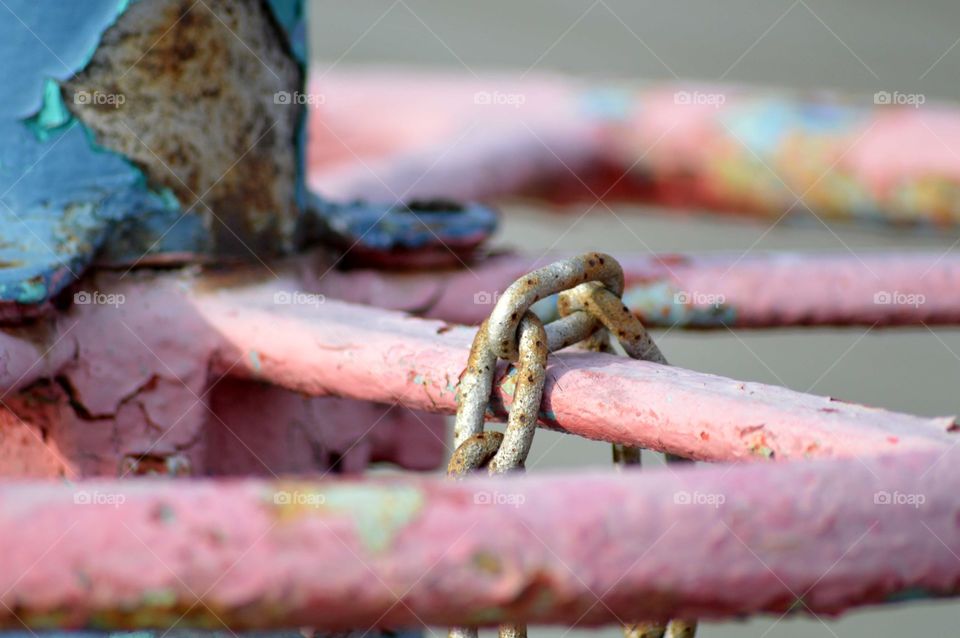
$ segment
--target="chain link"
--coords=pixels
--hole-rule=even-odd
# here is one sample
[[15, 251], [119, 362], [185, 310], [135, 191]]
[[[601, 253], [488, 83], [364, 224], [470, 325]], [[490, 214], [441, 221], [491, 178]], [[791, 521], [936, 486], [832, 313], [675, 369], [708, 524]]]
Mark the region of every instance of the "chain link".
[[[456, 478], [485, 467], [491, 475], [523, 470], [536, 428], [545, 380], [548, 353], [579, 343], [587, 349], [617, 354], [609, 340], [613, 334], [629, 357], [667, 365], [666, 360], [641, 323], [620, 300], [625, 285], [620, 263], [604, 253], [590, 253], [541, 268], [517, 280], [501, 296], [488, 319], [481, 324], [472, 344], [467, 364], [457, 388], [457, 410], [454, 432], [454, 452], [448, 465], [448, 475]], [[484, 431], [484, 422], [499, 358], [515, 363], [515, 391], [504, 434]], [[693, 638], [697, 623], [675, 620], [665, 625], [650, 622], [624, 626], [625, 638]], [[544, 326], [530, 308], [535, 302], [557, 293], [560, 318]], [[640, 448], [613, 444], [614, 463], [620, 468], [640, 464]], [[526, 638], [526, 627], [522, 625], [500, 625], [499, 638]], [[470, 627], [450, 628], [449, 638], [478, 638], [478, 629]], [[679, 457], [667, 456], [668, 462], [683, 461]]]

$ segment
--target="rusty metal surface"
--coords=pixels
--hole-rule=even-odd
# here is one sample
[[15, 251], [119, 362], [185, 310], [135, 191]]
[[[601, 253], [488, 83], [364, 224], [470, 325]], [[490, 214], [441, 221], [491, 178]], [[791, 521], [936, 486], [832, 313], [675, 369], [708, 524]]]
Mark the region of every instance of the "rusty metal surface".
[[[614, 336], [630, 358], [666, 365], [666, 360], [641, 323], [620, 300], [619, 293], [612, 292], [597, 281], [589, 281], [592, 274], [622, 287], [623, 273], [619, 263], [610, 256], [593, 253], [554, 263], [518, 279], [498, 301], [490, 319], [483, 321], [475, 337], [458, 393], [456, 448], [448, 467], [448, 474], [459, 476], [488, 464], [492, 474], [521, 469], [533, 438], [542, 395], [549, 342], [543, 323], [527, 308], [545, 294], [559, 292], [557, 303], [562, 322], [553, 333], [554, 346], [566, 347], [574, 334], [584, 349], [615, 354], [609, 340]], [[519, 355], [514, 376], [514, 397], [505, 434], [483, 433], [482, 419], [497, 357], [491, 349], [490, 321], [497, 316], [513, 321], [521, 315], [517, 326]], [[665, 623], [626, 624], [624, 628], [625, 636], [695, 636], [697, 623], [671, 620]], [[614, 464], [619, 468], [640, 467], [640, 448], [613, 443]], [[526, 636], [526, 628], [518, 625], [501, 625], [500, 637]], [[477, 638], [476, 628], [456, 627], [449, 631], [450, 638]], [[598, 265], [605, 267], [603, 273], [587, 270]], [[678, 457], [667, 455], [668, 462], [683, 462]], [[511, 347], [502, 338], [500, 344], [504, 351]], [[576, 334], [588, 328], [590, 333]], [[566, 283], [570, 289], [561, 289]]]
[[[545, 379], [548, 349], [548, 339], [541, 320], [532, 312], [526, 310], [518, 325], [519, 356], [516, 364], [514, 400], [509, 412], [505, 434], [483, 431], [486, 407], [488, 402], [497, 357], [490, 348], [486, 321], [482, 323], [473, 341], [465, 372], [461, 376], [468, 384], [466, 390], [458, 387], [458, 397], [462, 400], [458, 406], [455, 436], [455, 449], [448, 467], [448, 474], [461, 477], [468, 472], [487, 466], [491, 475], [522, 471], [535, 433]], [[527, 638], [526, 626], [517, 624], [502, 624], [499, 629], [500, 638]], [[478, 633], [475, 627], [453, 627], [448, 632], [449, 638], [476, 638]]]
[[304, 60], [303, 1], [156, 0], [152, 2], [92, 0], [80, 5], [12, 0], [4, 5], [11, 18], [0, 23], [0, 52], [9, 65], [0, 114], [0, 320], [10, 323], [51, 312], [68, 302], [61, 294], [92, 267], [170, 266], [188, 263], [257, 263], [269, 270], [270, 259], [319, 243], [340, 248], [353, 264], [419, 267], [462, 265], [496, 225], [496, 212], [485, 206], [436, 200], [418, 201], [397, 196], [373, 203], [353, 202], [334, 204], [307, 192], [303, 184], [304, 111], [316, 109], [323, 96], [305, 91], [300, 65]]
[[254, 0], [206, 0], [202, 4], [181, 0], [157, 0], [132, 4], [105, 33], [88, 66], [64, 85], [65, 96], [122, 95], [125, 101], [117, 107], [88, 100], [66, 100], [77, 117], [96, 134], [97, 143], [130, 159], [143, 170], [152, 187], [172, 192], [185, 214], [200, 217], [214, 239], [215, 251], [250, 260], [251, 252], [264, 257], [291, 248], [297, 213], [297, 158], [295, 142], [303, 105], [293, 99], [281, 100], [278, 96], [297, 96], [303, 83], [299, 66], [287, 50], [283, 32], [278, 29], [264, 3]]
[[527, 311], [519, 325], [519, 355], [515, 375], [515, 390], [502, 443], [497, 453], [490, 463], [490, 472], [494, 474], [523, 469], [536, 429], [546, 375], [547, 361], [547, 338], [542, 322], [534, 313]]
[[600, 253], [589, 253], [556, 262], [522, 276], [506, 288], [491, 313], [487, 327], [490, 348], [501, 358], [513, 360], [517, 357], [516, 331], [522, 315], [537, 301], [586, 281], [599, 281], [616, 295], [622, 294], [624, 282], [622, 269], [610, 256]]

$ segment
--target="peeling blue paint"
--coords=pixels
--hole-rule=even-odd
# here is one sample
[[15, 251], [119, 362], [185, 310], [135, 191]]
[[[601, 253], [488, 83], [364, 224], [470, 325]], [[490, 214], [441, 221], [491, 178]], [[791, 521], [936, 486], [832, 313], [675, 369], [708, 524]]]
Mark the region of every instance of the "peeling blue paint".
[[59, 3], [10, 0], [5, 7], [17, 17], [0, 21], [0, 55], [7, 67], [0, 93], [0, 236], [0, 301], [37, 304], [53, 296], [80, 274], [117, 223], [136, 214], [145, 217], [168, 213], [162, 223], [165, 228], [174, 220], [168, 201], [148, 190], [142, 172], [119, 155], [97, 147], [89, 130], [72, 117], [62, 99], [57, 81], [70, 77], [89, 62], [103, 33], [127, 7], [127, 0], [92, 0], [82, 3]]
[[492, 234], [497, 224], [497, 215], [493, 209], [478, 204], [465, 205], [440, 201], [412, 202], [407, 204], [355, 202], [343, 204], [329, 202], [311, 194], [309, 215], [314, 216], [319, 226], [348, 246], [358, 246], [383, 253], [399, 250], [414, 250], [446, 245], [452, 246], [476, 244]]
[[[105, 263], [134, 264], [147, 255], [172, 252], [186, 257], [211, 252], [214, 242], [200, 215], [185, 215], [172, 191], [153, 192], [140, 168], [123, 156], [98, 145], [91, 130], [71, 115], [58, 84], [85, 68], [95, 53], [103, 34], [130, 7], [130, 0], [89, 0], [65, 3], [51, 0], [7, 0], [2, 9], [15, 15], [0, 20], [0, 55], [4, 61], [4, 82], [0, 87], [0, 303], [41, 304], [62, 291], [92, 263], [95, 255]], [[309, 196], [304, 185], [305, 124], [303, 120], [292, 153], [297, 153], [297, 205], [304, 211], [299, 230], [305, 244], [332, 239], [353, 243], [375, 252], [475, 245], [491, 234], [496, 224], [496, 213], [485, 207], [432, 202], [425, 204], [331, 204], [316, 195]], [[267, 0], [277, 22], [286, 33], [292, 54], [304, 65], [307, 51], [303, 0]]]

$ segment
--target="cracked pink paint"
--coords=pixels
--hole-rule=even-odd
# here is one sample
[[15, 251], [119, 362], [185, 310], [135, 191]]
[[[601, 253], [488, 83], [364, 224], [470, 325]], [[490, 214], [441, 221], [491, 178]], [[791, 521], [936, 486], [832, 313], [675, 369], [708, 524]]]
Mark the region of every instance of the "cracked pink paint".
[[4, 403], [0, 417], [0, 474], [7, 476], [133, 476], [145, 470], [180, 475], [263, 475], [313, 471], [360, 472], [372, 461], [391, 461], [413, 470], [433, 469], [443, 463], [445, 427], [441, 417], [404, 409], [334, 397], [305, 397], [281, 388], [211, 374], [209, 362], [223, 339], [197, 310], [187, 290], [196, 283], [189, 274], [139, 274], [128, 276], [122, 284], [111, 274], [102, 281], [126, 300], [120, 305], [79, 305], [32, 329], [0, 333], [4, 366], [0, 375]]

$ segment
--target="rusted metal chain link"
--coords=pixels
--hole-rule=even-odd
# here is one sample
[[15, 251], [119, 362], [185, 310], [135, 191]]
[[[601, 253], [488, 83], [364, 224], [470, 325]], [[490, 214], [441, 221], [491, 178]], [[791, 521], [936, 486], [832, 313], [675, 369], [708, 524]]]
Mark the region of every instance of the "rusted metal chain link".
[[[458, 408], [455, 429], [455, 451], [448, 465], [448, 475], [459, 476], [486, 466], [491, 474], [522, 470], [534, 436], [545, 379], [548, 347], [548, 338], [541, 321], [533, 312], [525, 311], [518, 325], [519, 339], [516, 388], [504, 435], [497, 432], [484, 432], [485, 411], [491, 393], [497, 358], [487, 346], [486, 321], [481, 326], [472, 345], [467, 367], [458, 386]], [[527, 634], [525, 625], [501, 625], [499, 629], [500, 638], [526, 638]], [[477, 628], [458, 627], [449, 630], [449, 638], [477, 638]]]
[[513, 283], [500, 297], [487, 322], [488, 346], [498, 357], [512, 361], [517, 359], [517, 326], [522, 316], [537, 301], [553, 294], [559, 293], [586, 282], [598, 282], [617, 297], [623, 294], [624, 280], [622, 268], [611, 256], [601, 253], [589, 253], [584, 255], [557, 262], [532, 272]]
[[492, 387], [497, 358], [486, 347], [486, 333], [482, 324], [471, 349], [467, 367], [458, 386], [458, 408], [454, 432], [455, 451], [448, 466], [448, 473], [455, 476], [488, 464], [490, 474], [495, 474], [522, 469], [534, 434], [544, 385], [549, 342], [541, 320], [528, 310], [519, 325], [520, 340], [516, 387], [505, 434], [484, 432], [484, 418]]
[[[620, 300], [624, 286], [623, 271], [615, 259], [602, 253], [589, 253], [541, 268], [516, 281], [503, 293], [488, 319], [482, 323], [473, 342], [467, 364], [457, 389], [457, 412], [454, 431], [454, 452], [448, 465], [448, 474], [455, 477], [486, 467], [491, 474], [522, 470], [534, 436], [544, 386], [548, 353], [579, 343], [590, 349], [614, 353], [609, 336], [615, 335], [622, 348], [630, 357], [663, 364], [667, 362], [642, 325]], [[484, 422], [499, 358], [516, 363], [516, 384], [505, 433], [484, 432]], [[693, 637], [696, 624], [672, 620], [668, 625], [644, 623], [624, 627], [626, 638], [661, 637]], [[536, 301], [557, 293], [561, 318], [545, 326], [529, 309]], [[614, 461], [620, 465], [640, 465], [640, 452], [636, 447], [614, 445]], [[520, 625], [501, 625], [500, 638], [526, 638], [526, 627]], [[463, 627], [450, 629], [449, 638], [477, 638], [477, 628]], [[668, 462], [679, 458], [668, 456]]]

